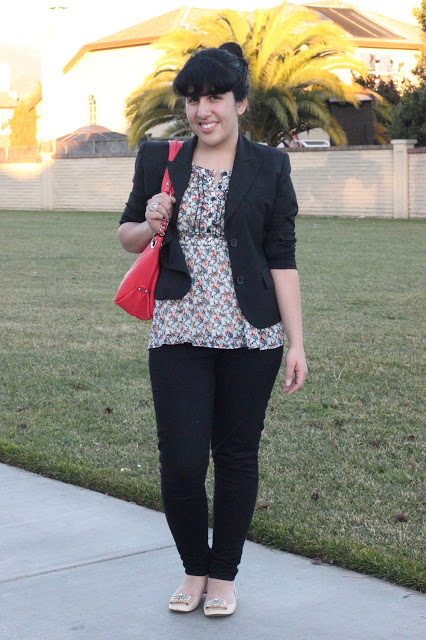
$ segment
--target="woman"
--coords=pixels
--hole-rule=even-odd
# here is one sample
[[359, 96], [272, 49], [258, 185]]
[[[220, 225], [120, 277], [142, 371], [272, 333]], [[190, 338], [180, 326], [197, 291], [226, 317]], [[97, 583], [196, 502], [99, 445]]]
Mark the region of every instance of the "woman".
[[[283, 358], [284, 330], [289, 344], [286, 356], [286, 380], [283, 390], [289, 396], [301, 387], [307, 374], [303, 345], [300, 291], [295, 259], [294, 219], [298, 208], [291, 181], [288, 155], [278, 150], [250, 142], [238, 132], [239, 117], [246, 111], [249, 89], [248, 66], [238, 45], [228, 42], [220, 47], [201, 50], [189, 59], [174, 81], [174, 91], [185, 98], [186, 115], [195, 135], [184, 144], [173, 162], [168, 163], [175, 198], [159, 192], [168, 156], [168, 142], [149, 142], [142, 144], [137, 157], [133, 189], [120, 222], [119, 239], [126, 251], [141, 253], [166, 217], [170, 221], [160, 254], [160, 273], [155, 292], [155, 305], [149, 343], [149, 359], [160, 453], [162, 498], [167, 519], [185, 568], [185, 577], [168, 604], [173, 611], [188, 612], [197, 608], [205, 592], [204, 613], [209, 616], [230, 615], [237, 605], [234, 583], [255, 505], [258, 482], [258, 449], [267, 404]], [[208, 547], [208, 511], [205, 482], [211, 447], [215, 473], [213, 543]]]

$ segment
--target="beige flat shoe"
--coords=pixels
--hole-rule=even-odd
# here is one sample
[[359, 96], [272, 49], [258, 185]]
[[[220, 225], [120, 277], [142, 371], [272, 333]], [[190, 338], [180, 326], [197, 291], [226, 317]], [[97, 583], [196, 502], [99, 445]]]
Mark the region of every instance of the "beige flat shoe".
[[206, 583], [202, 593], [199, 598], [195, 598], [190, 595], [191, 594], [183, 593], [174, 594], [171, 598], [169, 604], [169, 609], [176, 612], [185, 613], [190, 612], [196, 609], [199, 605], [202, 597], [206, 594], [207, 584], [207, 579]]
[[169, 609], [176, 612], [185, 613], [190, 612], [194, 610], [199, 606], [202, 595], [198, 598], [194, 598], [190, 595], [185, 593], [180, 593], [172, 596], [169, 603]]
[[204, 604], [204, 612], [206, 616], [212, 617], [225, 616], [230, 615], [234, 613], [236, 609], [236, 603], [237, 597], [236, 590], [234, 585], [235, 603], [227, 603], [227, 601], [221, 598], [209, 599]]

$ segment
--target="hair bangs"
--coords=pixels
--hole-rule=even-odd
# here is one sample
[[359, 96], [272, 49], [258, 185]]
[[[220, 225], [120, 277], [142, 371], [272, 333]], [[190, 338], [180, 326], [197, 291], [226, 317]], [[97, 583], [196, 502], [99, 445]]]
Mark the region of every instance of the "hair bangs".
[[214, 59], [205, 57], [203, 60], [200, 56], [190, 59], [175, 79], [173, 86], [175, 92], [184, 97], [189, 97], [193, 98], [203, 96], [226, 93], [232, 90], [235, 84], [235, 74], [228, 68], [220, 62]]

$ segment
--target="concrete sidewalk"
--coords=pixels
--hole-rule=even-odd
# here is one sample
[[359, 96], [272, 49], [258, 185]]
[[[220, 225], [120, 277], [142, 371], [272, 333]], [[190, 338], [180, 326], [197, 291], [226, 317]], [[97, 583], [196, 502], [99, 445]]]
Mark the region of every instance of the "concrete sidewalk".
[[419, 593], [336, 567], [313, 564], [311, 560], [246, 542], [241, 570], [237, 577], [238, 604], [236, 613], [228, 618], [207, 619], [201, 608], [189, 614], [179, 615], [167, 610], [168, 599], [181, 579], [183, 571], [163, 514], [101, 494], [0, 464], [0, 640], [219, 640], [420, 640], [426, 637], [426, 598]]

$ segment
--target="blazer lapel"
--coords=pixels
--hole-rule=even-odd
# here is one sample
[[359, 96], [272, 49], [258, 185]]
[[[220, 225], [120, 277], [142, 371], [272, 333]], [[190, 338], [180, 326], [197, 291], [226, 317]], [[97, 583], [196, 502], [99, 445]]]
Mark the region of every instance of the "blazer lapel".
[[262, 162], [255, 156], [251, 142], [241, 134], [239, 134], [237, 149], [229, 185], [225, 208], [225, 223], [230, 219], [240, 203], [247, 193], [255, 180]]

